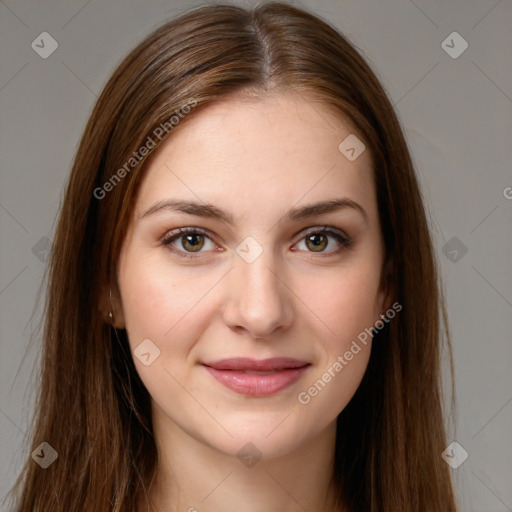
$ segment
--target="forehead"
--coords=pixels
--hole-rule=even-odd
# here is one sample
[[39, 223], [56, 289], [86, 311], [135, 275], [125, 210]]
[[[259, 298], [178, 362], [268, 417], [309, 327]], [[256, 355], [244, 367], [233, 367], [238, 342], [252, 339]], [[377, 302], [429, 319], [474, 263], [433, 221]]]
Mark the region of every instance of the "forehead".
[[374, 195], [372, 160], [369, 150], [364, 150], [357, 159], [350, 161], [338, 147], [348, 136], [363, 139], [349, 120], [337, 115], [324, 104], [297, 93], [284, 94], [280, 93], [257, 98], [237, 96], [214, 103], [195, 113], [173, 132], [169, 138], [154, 152], [146, 166], [137, 206], [138, 211], [148, 206], [149, 202], [177, 196], [190, 199], [219, 202], [255, 207], [279, 203], [290, 207], [298, 202], [303, 203], [346, 195], [359, 202], [365, 202], [370, 212]]

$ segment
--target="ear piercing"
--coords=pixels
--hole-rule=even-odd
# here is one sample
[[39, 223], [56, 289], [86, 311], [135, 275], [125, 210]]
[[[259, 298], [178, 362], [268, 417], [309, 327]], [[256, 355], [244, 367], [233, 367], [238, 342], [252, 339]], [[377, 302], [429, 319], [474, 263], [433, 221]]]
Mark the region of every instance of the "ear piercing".
[[[111, 291], [111, 289], [109, 289], [109, 297], [110, 309], [111, 307], [112, 308]], [[113, 319], [113, 315], [111, 308], [110, 310], [108, 315], [110, 319]]]

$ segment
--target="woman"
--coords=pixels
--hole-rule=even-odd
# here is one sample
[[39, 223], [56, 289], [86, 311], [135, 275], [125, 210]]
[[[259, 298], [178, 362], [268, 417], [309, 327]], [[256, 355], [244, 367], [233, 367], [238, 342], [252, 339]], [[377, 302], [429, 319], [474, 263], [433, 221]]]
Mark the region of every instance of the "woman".
[[41, 386], [30, 457], [17, 484], [19, 512], [118, 511], [275, 511], [316, 510], [353, 512], [456, 511], [448, 467], [440, 456], [445, 447], [440, 374], [441, 326], [439, 311], [445, 316], [428, 226], [413, 166], [398, 120], [380, 83], [353, 46], [327, 23], [297, 8], [274, 2], [250, 10], [228, 5], [207, 6], [190, 11], [155, 31], [126, 57], [104, 88], [81, 139], [62, 207], [51, 259]]

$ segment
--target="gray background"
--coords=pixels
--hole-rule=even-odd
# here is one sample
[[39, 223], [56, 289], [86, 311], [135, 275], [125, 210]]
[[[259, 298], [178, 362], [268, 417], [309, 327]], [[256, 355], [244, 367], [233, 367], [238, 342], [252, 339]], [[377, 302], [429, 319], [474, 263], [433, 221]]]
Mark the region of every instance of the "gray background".
[[[469, 454], [467, 461], [452, 471], [464, 511], [497, 512], [512, 510], [512, 427], [512, 349], [511, 345], [512, 309], [511, 233], [512, 205], [512, 115], [512, 1], [486, 1], [344, 1], [296, 2], [334, 23], [366, 56], [391, 96], [405, 130], [417, 166], [436, 239], [436, 247], [445, 283], [455, 355], [457, 411], [453, 419], [458, 429], [448, 439], [457, 441]], [[97, 96], [114, 67], [127, 52], [156, 26], [199, 2], [127, 1], [26, 1], [0, 0], [0, 185], [0, 309], [1, 313], [0, 364], [0, 501], [11, 486], [29, 449], [24, 437], [32, 410], [34, 369], [40, 350], [40, 335], [36, 330], [41, 308], [35, 302], [45, 271], [45, 249], [52, 234], [63, 188], [78, 140]], [[45, 30], [58, 42], [58, 50], [43, 60], [30, 45]], [[450, 57], [440, 44], [455, 30], [470, 46], [457, 58]]]

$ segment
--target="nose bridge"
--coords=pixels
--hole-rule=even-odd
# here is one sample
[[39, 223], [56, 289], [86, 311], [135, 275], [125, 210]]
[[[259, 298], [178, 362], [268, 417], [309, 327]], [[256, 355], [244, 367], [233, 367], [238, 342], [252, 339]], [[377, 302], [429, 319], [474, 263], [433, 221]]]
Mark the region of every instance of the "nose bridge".
[[245, 286], [245, 292], [240, 296], [246, 301], [253, 302], [253, 299], [259, 298], [277, 302], [281, 294], [280, 286], [283, 286], [279, 279], [274, 269], [276, 265], [272, 256], [268, 255], [264, 256], [262, 255], [256, 261], [249, 263], [242, 261], [237, 262], [241, 278], [242, 290]]
[[226, 310], [225, 321], [233, 327], [242, 327], [249, 331], [254, 337], [264, 337], [270, 335], [276, 328], [290, 325], [293, 315], [293, 308], [290, 295], [285, 285], [275, 269], [281, 265], [276, 261], [272, 249], [264, 249], [260, 244], [256, 245], [253, 240], [246, 240], [238, 246], [234, 264], [234, 270], [231, 274], [230, 289], [230, 301]]

